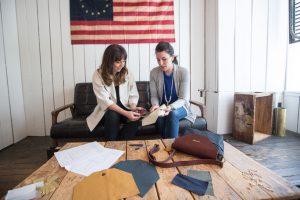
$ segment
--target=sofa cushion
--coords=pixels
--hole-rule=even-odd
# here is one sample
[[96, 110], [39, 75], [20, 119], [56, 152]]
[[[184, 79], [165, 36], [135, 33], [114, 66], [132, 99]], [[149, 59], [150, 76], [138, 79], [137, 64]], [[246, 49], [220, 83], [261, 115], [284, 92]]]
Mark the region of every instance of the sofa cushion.
[[[104, 134], [104, 127], [100, 125], [95, 128], [92, 132], [90, 132], [86, 123], [85, 117], [80, 117], [72, 119], [70, 118], [56, 124], [52, 126], [51, 131], [51, 137], [56, 139], [61, 138], [99, 138], [103, 136]], [[205, 130], [206, 128], [206, 123], [205, 119], [198, 117], [197, 118], [194, 124], [192, 126], [191, 122], [186, 119], [181, 120], [179, 124], [180, 124], [180, 128], [179, 132], [182, 133], [185, 128], [193, 128], [201, 130]], [[155, 124], [154, 124], [142, 127], [139, 128], [138, 136], [139, 135], [152, 135], [157, 134], [156, 132]]]
[[76, 83], [74, 94], [74, 116], [75, 118], [83, 116], [86, 117], [92, 113], [97, 103], [95, 93], [94, 95], [92, 83], [78, 83], [77, 85]]
[[69, 118], [60, 122], [56, 124], [52, 125], [50, 134], [51, 138], [99, 138], [103, 135], [104, 131], [104, 127], [100, 126], [96, 127], [93, 132], [90, 132], [88, 127], [86, 121], [85, 117], [78, 117], [73, 119]]
[[139, 95], [138, 107], [139, 106], [145, 108], [148, 110], [149, 110], [151, 106], [150, 101], [150, 88], [149, 81], [140, 81], [136, 82]]

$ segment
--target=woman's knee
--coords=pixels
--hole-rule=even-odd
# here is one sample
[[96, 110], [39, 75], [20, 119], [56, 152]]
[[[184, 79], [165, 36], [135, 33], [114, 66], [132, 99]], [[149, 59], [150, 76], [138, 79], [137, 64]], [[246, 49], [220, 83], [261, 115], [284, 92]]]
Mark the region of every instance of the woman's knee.
[[105, 114], [105, 118], [110, 120], [111, 119], [119, 119], [120, 118], [120, 114], [113, 110], [107, 110]]
[[176, 112], [176, 110], [172, 110], [172, 112], [171, 110], [167, 116], [166, 116], [168, 120], [179, 120], [179, 114], [180, 113]]

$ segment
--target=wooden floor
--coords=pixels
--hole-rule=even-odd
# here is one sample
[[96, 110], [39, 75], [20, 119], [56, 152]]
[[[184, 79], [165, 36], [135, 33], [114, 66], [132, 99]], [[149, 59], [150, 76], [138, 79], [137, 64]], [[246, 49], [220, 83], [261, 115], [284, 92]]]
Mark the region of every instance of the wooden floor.
[[286, 179], [294, 185], [300, 186], [300, 134], [295, 133], [291, 132], [287, 132], [286, 137], [282, 137], [272, 136], [262, 141], [258, 142], [254, 145], [250, 145], [233, 139], [232, 136], [228, 135], [225, 136], [225, 141], [226, 141], [247, 155], [273, 171]]
[[[289, 132], [286, 137], [282, 138], [273, 136], [254, 145], [249, 145], [235, 140], [230, 136], [225, 136], [225, 140], [252, 158], [285, 178], [294, 185], [300, 185], [300, 135]], [[47, 159], [46, 150], [51, 144], [51, 139], [48, 137], [27, 137], [27, 138], [11, 146], [0, 151], [0, 197], [4, 195], [7, 191], [15, 186], [43, 164]]]

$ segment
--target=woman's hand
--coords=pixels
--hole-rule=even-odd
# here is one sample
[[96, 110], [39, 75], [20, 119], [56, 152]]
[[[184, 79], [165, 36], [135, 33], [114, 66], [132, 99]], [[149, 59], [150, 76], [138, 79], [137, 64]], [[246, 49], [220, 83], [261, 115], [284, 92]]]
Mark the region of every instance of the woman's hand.
[[152, 112], [159, 108], [159, 106], [157, 105], [153, 105], [150, 109], [149, 111]]
[[146, 115], [147, 114], [147, 110], [144, 108], [140, 107], [136, 107], [130, 110], [133, 110], [131, 111], [138, 113], [142, 116]]
[[165, 111], [164, 116], [166, 116], [170, 113], [171, 109], [171, 106], [167, 106], [164, 110]]
[[126, 113], [126, 117], [131, 121], [138, 121], [136, 120], [140, 119], [141, 115], [139, 113], [132, 111], [127, 111]]

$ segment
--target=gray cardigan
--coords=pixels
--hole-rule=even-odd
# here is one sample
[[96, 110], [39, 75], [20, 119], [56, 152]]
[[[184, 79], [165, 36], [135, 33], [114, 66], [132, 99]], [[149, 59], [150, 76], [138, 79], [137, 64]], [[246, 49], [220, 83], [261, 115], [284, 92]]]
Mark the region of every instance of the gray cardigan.
[[[191, 112], [189, 100], [190, 83], [190, 79], [188, 70], [182, 67], [180, 67], [174, 64], [174, 69], [173, 74], [176, 91], [178, 98], [178, 100], [174, 102], [170, 105], [172, 109], [177, 109], [181, 107], [185, 108], [187, 112], [187, 116], [185, 118], [194, 123], [196, 116], [195, 114]], [[154, 105], [159, 105], [162, 100], [164, 81], [163, 71], [159, 68], [161, 67], [156, 67], [151, 70], [150, 75], [150, 84], [151, 100], [151, 104]]]

